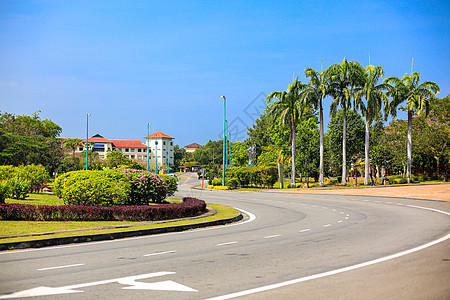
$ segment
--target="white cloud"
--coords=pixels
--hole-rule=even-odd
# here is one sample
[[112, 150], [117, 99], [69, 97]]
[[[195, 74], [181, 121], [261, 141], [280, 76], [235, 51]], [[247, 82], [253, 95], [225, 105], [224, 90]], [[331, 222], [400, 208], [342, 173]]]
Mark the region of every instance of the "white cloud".
[[8, 86], [10, 87], [17, 86], [20, 85], [16, 82], [11, 81], [7, 82], [3, 81], [0, 81], [0, 86]]

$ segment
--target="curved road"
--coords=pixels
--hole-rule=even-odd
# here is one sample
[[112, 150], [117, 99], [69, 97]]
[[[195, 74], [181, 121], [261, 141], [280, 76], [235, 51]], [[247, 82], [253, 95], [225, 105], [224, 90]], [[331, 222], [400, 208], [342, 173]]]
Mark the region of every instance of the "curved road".
[[22, 250], [0, 253], [0, 299], [34, 296], [46, 299], [228, 299], [239, 297], [253, 299], [449, 299], [450, 260], [449, 249], [450, 215], [448, 202], [415, 200], [398, 198], [333, 195], [246, 192], [206, 191], [189, 189], [199, 181], [192, 176], [180, 181], [180, 196], [195, 196], [208, 202], [225, 204], [242, 210], [249, 216], [246, 220], [232, 225], [168, 234], [38, 249]]

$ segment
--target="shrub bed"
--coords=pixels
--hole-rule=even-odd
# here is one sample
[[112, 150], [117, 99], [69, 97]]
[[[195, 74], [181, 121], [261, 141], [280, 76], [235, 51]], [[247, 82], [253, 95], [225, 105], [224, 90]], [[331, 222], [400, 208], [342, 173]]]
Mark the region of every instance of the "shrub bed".
[[148, 206], [113, 206], [109, 207], [97, 206], [67, 205], [58, 206], [18, 204], [0, 204], [0, 220], [6, 220], [37, 221], [154, 221], [181, 218], [194, 216], [199, 214], [206, 209], [206, 203], [202, 200], [194, 198], [184, 198], [182, 203], [163, 204]]
[[147, 205], [151, 202], [160, 203], [168, 196], [172, 195], [177, 189], [177, 183], [176, 179], [170, 176], [166, 176], [162, 177], [146, 171], [130, 169], [113, 169], [102, 171], [80, 171], [68, 172], [60, 176], [55, 180], [54, 187], [54, 191], [56, 195], [64, 200], [66, 204], [75, 205], [99, 205], [103, 206], [124, 205]]
[[4, 203], [4, 199], [10, 197], [17, 199], [25, 199], [30, 190], [45, 184], [50, 178], [44, 167], [32, 164], [34, 165], [21, 165], [16, 167], [7, 165], [5, 166], [0, 166], [0, 182], [2, 187], [0, 189], [0, 203]]

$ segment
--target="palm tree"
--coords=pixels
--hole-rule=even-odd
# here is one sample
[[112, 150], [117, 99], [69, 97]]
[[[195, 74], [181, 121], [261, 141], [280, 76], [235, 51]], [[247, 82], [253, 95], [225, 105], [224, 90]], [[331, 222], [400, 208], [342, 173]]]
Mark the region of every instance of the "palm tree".
[[292, 164], [291, 183], [291, 187], [295, 187], [295, 152], [296, 126], [300, 117], [302, 116], [305, 111], [305, 106], [300, 100], [300, 92], [304, 89], [305, 85], [299, 81], [297, 77], [288, 88], [287, 91], [275, 91], [269, 94], [266, 99], [269, 104], [273, 99], [277, 99], [269, 109], [268, 114], [272, 116], [275, 119], [279, 118], [280, 126], [282, 128], [289, 125], [290, 133]]
[[341, 185], [346, 185], [347, 166], [346, 150], [347, 117], [347, 111], [351, 106], [351, 100], [356, 89], [357, 89], [362, 85], [364, 73], [362, 66], [357, 62], [348, 62], [345, 57], [341, 64], [333, 64], [325, 71], [330, 78], [330, 94], [333, 98], [333, 100], [330, 109], [330, 113], [333, 117], [336, 114], [338, 105], [343, 109], [343, 137], [342, 152], [343, 156], [342, 171], [342, 180]]
[[411, 184], [412, 146], [412, 119], [414, 115], [420, 115], [424, 113], [428, 116], [429, 108], [429, 104], [440, 91], [439, 87], [435, 82], [429, 81], [424, 82], [419, 85], [420, 73], [415, 72], [410, 75], [406, 73], [401, 79], [394, 77], [385, 78], [384, 82], [390, 85], [389, 88], [388, 95], [392, 97], [392, 100], [390, 104], [390, 112], [395, 118], [397, 111], [397, 107], [402, 103], [406, 101], [406, 109], [408, 113], [407, 145], [407, 182]]
[[319, 186], [324, 187], [324, 165], [323, 161], [324, 153], [324, 132], [323, 109], [323, 101], [325, 97], [329, 94], [329, 87], [328, 78], [324, 71], [317, 72], [317, 71], [309, 67], [305, 68], [305, 77], [310, 79], [309, 83], [305, 87], [301, 94], [302, 100], [314, 106], [315, 109], [319, 108], [320, 137], [320, 152], [319, 175]]
[[387, 84], [384, 83], [378, 84], [378, 82], [384, 75], [384, 71], [381, 66], [368, 65], [365, 70], [364, 77], [364, 85], [360, 90], [356, 92], [354, 99], [355, 103], [354, 104], [355, 109], [359, 109], [365, 119], [365, 175], [364, 184], [369, 186], [369, 176], [370, 160], [369, 156], [370, 138], [370, 128], [372, 121], [378, 119], [378, 118], [383, 107], [386, 113], [389, 106], [388, 96], [384, 92], [387, 88]]

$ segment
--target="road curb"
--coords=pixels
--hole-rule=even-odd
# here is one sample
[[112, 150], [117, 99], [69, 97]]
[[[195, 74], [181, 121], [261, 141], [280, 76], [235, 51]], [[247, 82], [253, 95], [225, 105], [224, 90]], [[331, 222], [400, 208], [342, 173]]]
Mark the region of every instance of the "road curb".
[[38, 248], [68, 244], [110, 240], [133, 237], [166, 233], [173, 232], [178, 232], [195, 229], [214, 226], [223, 225], [240, 221], [245, 217], [240, 212], [237, 216], [230, 218], [194, 224], [157, 228], [119, 232], [100, 234], [78, 236], [58, 238], [53, 238], [20, 242], [0, 243], [0, 251], [33, 248]]

